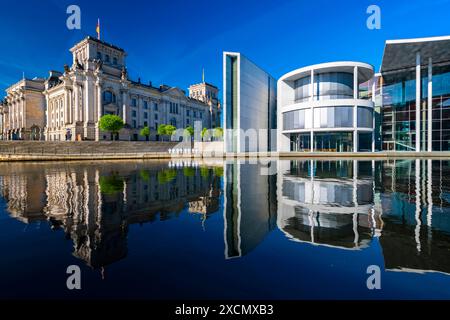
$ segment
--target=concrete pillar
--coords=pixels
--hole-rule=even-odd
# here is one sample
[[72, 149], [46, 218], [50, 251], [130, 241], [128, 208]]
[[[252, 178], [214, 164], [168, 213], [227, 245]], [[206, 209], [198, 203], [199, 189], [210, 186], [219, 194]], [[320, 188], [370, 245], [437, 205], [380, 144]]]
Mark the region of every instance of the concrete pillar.
[[[357, 105], [354, 105], [353, 108], [353, 152], [358, 152], [358, 141], [357, 120]], [[354, 67], [354, 86], [353, 84], [354, 90], [354, 98], [355, 100], [359, 98], [359, 89], [358, 70], [358, 66]]]
[[372, 152], [375, 152], [375, 128], [376, 124], [375, 117], [375, 108], [376, 96], [375, 98], [376, 92], [376, 81], [374, 77], [372, 81], [372, 86], [371, 91], [372, 89], [372, 100], [374, 108], [373, 109], [372, 113], [373, 117], [372, 134]]
[[432, 152], [432, 125], [433, 121], [432, 110], [433, 91], [432, 78], [432, 59], [430, 56], [428, 66], [428, 118], [428, 152]]
[[416, 137], [415, 141], [416, 145], [416, 152], [420, 152], [421, 150], [420, 146], [421, 130], [420, 132], [421, 126], [420, 106], [421, 102], [421, 59], [420, 52], [417, 52], [416, 57]]
[[315, 82], [314, 75], [314, 70], [311, 70], [311, 76], [310, 93], [311, 109], [311, 118], [312, 124], [311, 122], [310, 147], [310, 151], [313, 152], [314, 152], [314, 112], [313, 103], [315, 95], [314, 88], [314, 80]]

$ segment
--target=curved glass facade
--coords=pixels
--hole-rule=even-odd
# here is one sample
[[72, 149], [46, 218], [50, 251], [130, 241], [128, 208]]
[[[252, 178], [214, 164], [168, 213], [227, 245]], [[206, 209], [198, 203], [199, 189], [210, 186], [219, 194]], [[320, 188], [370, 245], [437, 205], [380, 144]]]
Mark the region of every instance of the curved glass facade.
[[354, 99], [354, 90], [353, 75], [352, 73], [336, 72], [331, 72], [329, 73], [322, 73], [315, 75], [315, 83], [314, 87], [315, 95], [315, 99], [320, 100], [343, 99]]
[[310, 98], [311, 76], [307, 76], [307, 77], [302, 78], [294, 82], [295, 94], [295, 101], [298, 103], [308, 101]]
[[312, 114], [311, 109], [304, 109], [300, 110], [297, 110], [284, 113], [283, 114], [283, 130], [287, 130], [308, 129], [312, 127]]
[[353, 106], [340, 106], [338, 107], [323, 107], [314, 109], [314, 128], [349, 128], [353, 127]]
[[373, 126], [373, 110], [370, 108], [362, 107], [358, 107], [357, 114], [357, 126], [360, 128], [372, 128]]

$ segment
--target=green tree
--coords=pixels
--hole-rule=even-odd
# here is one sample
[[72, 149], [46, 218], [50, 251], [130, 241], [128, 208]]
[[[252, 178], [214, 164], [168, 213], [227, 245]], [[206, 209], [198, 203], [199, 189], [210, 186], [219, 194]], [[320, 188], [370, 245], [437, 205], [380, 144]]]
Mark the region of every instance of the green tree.
[[160, 124], [162, 125], [159, 125], [157, 130], [158, 134], [158, 135], [163, 136], [161, 137], [168, 136], [169, 137], [173, 135], [176, 130], [176, 127], [172, 125]]
[[207, 128], [203, 128], [201, 134], [202, 140], [210, 140], [211, 136], [211, 133], [209, 129]]
[[123, 119], [116, 115], [105, 115], [100, 118], [99, 124], [99, 128], [103, 131], [105, 131], [110, 132], [111, 136], [111, 140], [115, 140], [115, 138], [114, 138], [118, 133], [124, 126], [124, 124]]
[[146, 126], [140, 130], [140, 135], [146, 137], [146, 141], [149, 141], [150, 131], [149, 127], [147, 126]]
[[194, 128], [191, 126], [187, 126], [185, 129], [185, 135], [189, 135], [191, 139], [191, 141], [194, 135]]
[[214, 129], [213, 134], [214, 138], [218, 140], [221, 140], [223, 137], [224, 131], [223, 133], [223, 128], [219, 127], [218, 127]]
[[175, 126], [171, 125], [166, 125], [165, 129], [166, 133], [166, 135], [170, 137], [174, 134], [177, 129]]
[[160, 124], [157, 129], [157, 132], [159, 136], [164, 137], [166, 134], [166, 125], [164, 124]]

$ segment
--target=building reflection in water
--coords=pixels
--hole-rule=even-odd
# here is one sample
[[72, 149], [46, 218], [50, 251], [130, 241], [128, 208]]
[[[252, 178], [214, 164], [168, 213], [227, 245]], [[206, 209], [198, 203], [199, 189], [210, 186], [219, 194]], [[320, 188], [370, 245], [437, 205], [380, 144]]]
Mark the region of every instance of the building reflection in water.
[[293, 241], [344, 250], [363, 250], [375, 240], [380, 243], [386, 270], [423, 272], [430, 271], [450, 273], [450, 161], [412, 160], [368, 161], [349, 161], [287, 160], [271, 162], [267, 165], [248, 163], [242, 159], [208, 166], [200, 165], [196, 162], [146, 163], [133, 162], [102, 165], [71, 164], [0, 164], [0, 192], [6, 203], [6, 209], [11, 216], [25, 223], [48, 220], [54, 229], [63, 229], [67, 237], [73, 241], [73, 254], [94, 268], [101, 268], [127, 256], [128, 225], [176, 218], [182, 210], [188, 214], [199, 215], [203, 228], [211, 215], [221, 210], [221, 190], [223, 182], [223, 234], [226, 259], [242, 257], [252, 252], [276, 227]]
[[244, 160], [238, 160], [234, 162], [228, 162], [225, 164], [224, 185], [224, 228], [225, 258], [228, 259], [244, 256], [259, 245], [264, 239], [276, 226], [276, 214], [277, 210], [276, 193], [276, 175], [265, 175], [267, 167], [276, 167], [276, 162], [271, 162], [267, 165], [250, 163]]
[[383, 169], [379, 174], [376, 192], [381, 195], [384, 225], [380, 240], [386, 269], [401, 271], [417, 272], [421, 273], [431, 271], [450, 274], [450, 161], [414, 160], [398, 160], [384, 163]]
[[186, 207], [190, 213], [204, 215], [203, 221], [219, 209], [220, 181], [222, 173], [221, 168], [201, 166], [194, 162], [144, 165], [131, 164], [108, 164], [104, 166], [93, 166], [77, 164], [30, 165], [4, 164], [0, 166], [1, 172], [14, 172], [9, 175], [3, 174], [0, 179], [1, 196], [7, 201], [7, 210], [11, 216], [26, 223], [36, 221], [50, 221], [53, 229], [63, 228], [67, 238], [73, 241], [74, 249], [73, 254], [94, 268], [101, 268], [127, 256], [127, 233], [129, 224], [150, 222], [156, 219], [166, 220], [176, 216]]
[[302, 242], [309, 242], [314, 244], [349, 249], [360, 249], [368, 246], [374, 231], [380, 226], [379, 211], [375, 208], [373, 190], [374, 186], [372, 162], [344, 161], [292, 161], [279, 163], [279, 169], [278, 190], [279, 194], [278, 227], [292, 240]]

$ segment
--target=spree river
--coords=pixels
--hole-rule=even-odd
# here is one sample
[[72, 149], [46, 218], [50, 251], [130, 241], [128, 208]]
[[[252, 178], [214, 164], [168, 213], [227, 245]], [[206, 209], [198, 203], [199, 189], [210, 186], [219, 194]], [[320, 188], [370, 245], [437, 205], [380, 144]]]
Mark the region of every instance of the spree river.
[[[282, 160], [265, 163], [242, 161], [204, 163], [200, 161], [135, 162], [0, 163], [0, 298], [64, 298], [221, 299], [373, 299], [450, 298], [450, 161], [420, 160], [360, 161]], [[67, 290], [68, 267], [73, 265], [81, 268], [81, 290]], [[367, 283], [373, 269], [379, 268], [376, 279], [379, 289], [370, 290]]]

